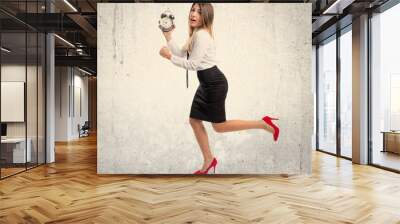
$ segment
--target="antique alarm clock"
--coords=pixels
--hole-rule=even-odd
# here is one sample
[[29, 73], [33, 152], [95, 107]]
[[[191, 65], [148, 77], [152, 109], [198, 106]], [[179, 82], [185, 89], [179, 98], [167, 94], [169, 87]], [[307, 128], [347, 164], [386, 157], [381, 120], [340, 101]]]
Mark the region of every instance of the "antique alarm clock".
[[174, 16], [170, 10], [165, 10], [161, 15], [161, 17], [159, 21], [159, 28], [164, 32], [168, 32], [175, 28], [174, 21], [173, 23], [174, 17]]

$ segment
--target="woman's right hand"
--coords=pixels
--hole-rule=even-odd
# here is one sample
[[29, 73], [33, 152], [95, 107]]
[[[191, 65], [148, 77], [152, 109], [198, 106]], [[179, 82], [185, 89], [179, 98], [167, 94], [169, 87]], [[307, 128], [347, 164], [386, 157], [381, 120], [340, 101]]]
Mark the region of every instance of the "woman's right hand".
[[173, 32], [175, 28], [174, 28], [170, 31], [166, 32], [162, 32], [167, 42], [172, 38], [172, 32]]

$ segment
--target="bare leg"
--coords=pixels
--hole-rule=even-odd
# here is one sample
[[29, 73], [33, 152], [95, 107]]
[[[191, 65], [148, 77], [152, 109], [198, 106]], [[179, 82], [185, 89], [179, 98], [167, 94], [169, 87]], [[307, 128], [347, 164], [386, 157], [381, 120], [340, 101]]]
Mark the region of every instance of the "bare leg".
[[212, 123], [213, 127], [215, 131], [220, 133], [225, 132], [229, 132], [242, 130], [253, 129], [263, 129], [273, 134], [274, 133], [274, 129], [268, 125], [262, 120], [227, 120], [227, 121], [220, 123]]
[[213, 159], [213, 155], [210, 149], [209, 145], [208, 136], [205, 128], [201, 120], [190, 118], [190, 123], [194, 132], [197, 141], [199, 145], [202, 152], [204, 161], [203, 164], [202, 171], [206, 170], [206, 169], [211, 163]]

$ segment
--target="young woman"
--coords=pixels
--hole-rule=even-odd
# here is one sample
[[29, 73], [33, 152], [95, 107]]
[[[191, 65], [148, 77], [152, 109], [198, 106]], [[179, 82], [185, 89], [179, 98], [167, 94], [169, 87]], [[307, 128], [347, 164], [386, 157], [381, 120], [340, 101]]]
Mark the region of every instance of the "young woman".
[[[209, 3], [193, 3], [189, 15], [189, 37], [185, 45], [181, 48], [177, 45], [172, 37], [172, 31], [163, 33], [167, 42], [168, 47], [165, 46], [160, 49], [160, 55], [169, 60], [175, 65], [190, 70], [195, 70], [200, 83], [193, 100], [190, 113], [190, 122], [196, 138], [202, 152], [204, 161], [201, 169], [197, 170], [194, 174], [207, 174], [212, 167], [214, 172], [217, 162], [210, 149], [207, 132], [202, 122], [205, 121], [211, 122], [214, 130], [219, 133], [236, 131], [250, 129], [263, 129], [273, 134], [274, 141], [277, 141], [279, 134], [279, 128], [271, 121], [278, 119], [266, 116], [259, 120], [226, 120], [225, 109], [225, 101], [228, 89], [228, 83], [226, 78], [216, 65], [216, 47], [213, 38], [213, 31], [212, 27], [214, 14], [212, 5]], [[188, 59], [186, 59], [186, 53], [190, 53]]]

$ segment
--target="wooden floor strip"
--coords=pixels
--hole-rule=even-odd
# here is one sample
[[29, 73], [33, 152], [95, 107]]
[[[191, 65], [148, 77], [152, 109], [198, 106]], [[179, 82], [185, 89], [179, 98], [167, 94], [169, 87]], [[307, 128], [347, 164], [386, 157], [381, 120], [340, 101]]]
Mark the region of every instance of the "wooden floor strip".
[[313, 175], [286, 176], [280, 175], [221, 175], [210, 177], [199, 177], [188, 175], [154, 175], [96, 175], [96, 137], [92, 136], [67, 143], [56, 144], [56, 163], [42, 166], [0, 181], [0, 223], [213, 223], [386, 223], [400, 223], [400, 175], [373, 167], [353, 164], [349, 161], [318, 152], [313, 152]]

